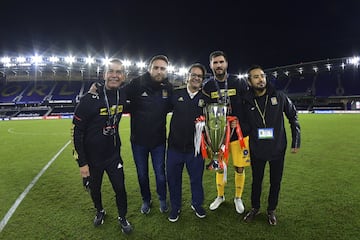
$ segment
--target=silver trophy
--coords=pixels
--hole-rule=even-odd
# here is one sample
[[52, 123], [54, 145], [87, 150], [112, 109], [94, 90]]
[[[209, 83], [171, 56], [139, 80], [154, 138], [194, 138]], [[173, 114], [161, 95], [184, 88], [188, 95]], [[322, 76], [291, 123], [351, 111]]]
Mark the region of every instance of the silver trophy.
[[224, 141], [226, 133], [227, 117], [227, 112], [228, 108], [225, 104], [217, 103], [213, 103], [211, 104], [207, 104], [204, 109], [205, 121], [205, 140], [208, 158], [209, 158], [210, 162], [206, 167], [213, 170], [221, 170], [222, 168], [221, 162], [223, 158], [224, 150]]

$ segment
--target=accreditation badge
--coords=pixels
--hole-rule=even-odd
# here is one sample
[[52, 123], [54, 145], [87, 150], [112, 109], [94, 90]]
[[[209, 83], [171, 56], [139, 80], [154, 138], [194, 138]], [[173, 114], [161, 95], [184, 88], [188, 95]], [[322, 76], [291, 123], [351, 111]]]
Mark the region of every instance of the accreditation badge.
[[162, 92], [162, 98], [164, 99], [168, 98], [168, 91], [165, 89], [163, 89]]
[[273, 106], [278, 104], [277, 98], [275, 97], [271, 97], [271, 103]]
[[258, 139], [273, 139], [274, 137], [274, 128], [259, 128], [258, 131]]

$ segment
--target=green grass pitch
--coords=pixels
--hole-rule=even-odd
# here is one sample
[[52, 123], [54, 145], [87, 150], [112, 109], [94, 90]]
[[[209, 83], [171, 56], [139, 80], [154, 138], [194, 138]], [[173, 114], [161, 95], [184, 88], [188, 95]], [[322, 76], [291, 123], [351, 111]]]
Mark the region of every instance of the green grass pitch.
[[[298, 155], [287, 152], [282, 187], [277, 212], [278, 226], [269, 226], [266, 220], [265, 210], [269, 183], [267, 166], [263, 187], [261, 214], [251, 223], [243, 223], [242, 216], [235, 212], [233, 201], [234, 192], [233, 171], [229, 170], [228, 183], [225, 190], [226, 202], [215, 211], [208, 210], [208, 206], [216, 195], [215, 172], [205, 171], [204, 176], [205, 200], [204, 206], [208, 216], [204, 219], [197, 218], [190, 207], [191, 197], [188, 176], [185, 168], [183, 176], [183, 205], [179, 221], [173, 224], [167, 220], [168, 215], [159, 212], [159, 203], [156, 199], [155, 184], [152, 168], [150, 172], [153, 198], [153, 207], [149, 215], [145, 216], [140, 213], [141, 200], [135, 167], [132, 157], [129, 140], [129, 118], [125, 117], [121, 121], [122, 154], [124, 161], [126, 186], [128, 195], [128, 219], [134, 226], [134, 231], [129, 237], [122, 234], [118, 225], [114, 195], [106, 175], [103, 184], [103, 201], [108, 214], [104, 225], [97, 228], [93, 227], [92, 222], [95, 213], [88, 193], [83, 190], [78, 167], [72, 157], [72, 145], [68, 146], [57, 158], [39, 179], [23, 200], [0, 234], [0, 239], [191, 239], [359, 239], [360, 213], [360, 156], [359, 152], [360, 134], [360, 114], [299, 114], [302, 133], [302, 145]], [[70, 139], [71, 120], [54, 120], [0, 121], [0, 219], [1, 221], [19, 196], [43, 168]], [[246, 170], [246, 180], [243, 198], [246, 209], [250, 209], [251, 168]]]

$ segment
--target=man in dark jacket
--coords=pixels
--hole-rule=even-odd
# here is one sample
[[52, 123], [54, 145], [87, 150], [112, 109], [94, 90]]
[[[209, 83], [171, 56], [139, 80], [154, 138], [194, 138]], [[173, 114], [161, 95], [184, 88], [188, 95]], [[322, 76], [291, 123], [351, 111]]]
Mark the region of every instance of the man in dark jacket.
[[125, 78], [124, 66], [120, 60], [115, 59], [110, 61], [104, 74], [105, 84], [98, 89], [100, 93], [88, 93], [82, 97], [75, 110], [73, 121], [74, 126], [73, 131], [74, 156], [78, 163], [85, 187], [89, 189], [95, 207], [97, 211], [94, 221], [95, 226], [103, 224], [106, 212], [103, 207], [102, 201], [101, 188], [104, 173], [105, 171], [108, 175], [116, 196], [116, 202], [118, 210], [118, 217], [123, 233], [130, 233], [133, 229], [126, 219], [127, 207], [127, 197], [124, 180], [123, 161], [120, 155], [120, 149], [121, 143], [118, 128], [119, 124], [126, 101], [126, 96], [124, 90], [119, 88]]
[[204, 170], [204, 161], [200, 153], [195, 155], [194, 139], [195, 127], [195, 122], [198, 117], [202, 115], [202, 110], [205, 103], [204, 96], [201, 91], [202, 82], [206, 74], [206, 70], [204, 66], [200, 64], [192, 64], [189, 69], [187, 86], [181, 88], [175, 89], [171, 99], [173, 114], [171, 119], [168, 143], [166, 170], [170, 196], [171, 210], [168, 219], [171, 222], [175, 222], [178, 220], [182, 204], [182, 176], [184, 165], [186, 166], [190, 179], [192, 197], [191, 202], [191, 207], [195, 212], [196, 216], [200, 218], [205, 218], [206, 214], [202, 206], [204, 199], [204, 192], [202, 183], [202, 179]]
[[249, 129], [252, 176], [252, 188], [251, 199], [252, 209], [245, 215], [244, 220], [247, 222], [252, 221], [259, 212], [260, 206], [260, 199], [265, 166], [268, 160], [270, 168], [270, 186], [267, 210], [268, 221], [270, 225], [277, 225], [277, 220], [275, 214], [275, 210], [277, 206], [283, 172], [285, 154], [287, 145], [287, 141], [284, 123], [284, 112], [289, 121], [292, 135], [291, 152], [296, 153], [300, 146], [300, 127], [295, 106], [287, 96], [283, 92], [277, 91], [269, 84], [267, 84], [264, 72], [260, 66], [253, 66], [248, 71], [248, 82], [251, 88], [244, 97], [244, 112]]
[[152, 201], [149, 182], [149, 154], [151, 154], [152, 163], [156, 179], [156, 189], [160, 203], [160, 211], [165, 213], [168, 209], [166, 199], [167, 192], [166, 187], [165, 164], [166, 132], [166, 118], [170, 108], [170, 100], [173, 86], [169, 82], [167, 76], [168, 58], [163, 55], [156, 55], [151, 60], [148, 68], [148, 72], [134, 79], [125, 87], [128, 99], [130, 102], [131, 128], [131, 142], [133, 155], [137, 171], [142, 198], [143, 203], [141, 207], [141, 213], [146, 214], [150, 212]]

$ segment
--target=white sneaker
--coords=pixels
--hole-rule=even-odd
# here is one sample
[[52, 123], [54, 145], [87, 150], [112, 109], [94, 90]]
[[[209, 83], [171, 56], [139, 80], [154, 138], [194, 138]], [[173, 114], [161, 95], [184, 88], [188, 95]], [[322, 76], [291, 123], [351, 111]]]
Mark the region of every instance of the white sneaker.
[[218, 197], [216, 197], [214, 201], [210, 204], [209, 209], [211, 210], [215, 210], [225, 201], [225, 197], [223, 196], [220, 197], [219, 195]]
[[242, 201], [241, 198], [234, 198], [234, 202], [236, 210], [239, 214], [242, 214], [244, 211], [244, 206]]

